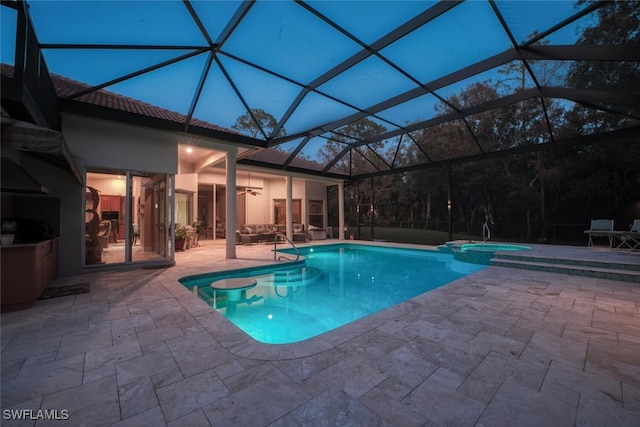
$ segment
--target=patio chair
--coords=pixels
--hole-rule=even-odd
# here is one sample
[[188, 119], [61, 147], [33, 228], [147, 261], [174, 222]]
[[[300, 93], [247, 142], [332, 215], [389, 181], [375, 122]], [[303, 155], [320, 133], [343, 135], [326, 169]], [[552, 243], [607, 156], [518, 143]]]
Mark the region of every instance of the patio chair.
[[615, 237], [621, 242], [616, 246], [617, 249], [628, 248], [631, 250], [640, 249], [640, 219], [636, 219], [633, 224], [629, 231], [622, 231], [614, 232]]
[[613, 247], [613, 234], [614, 220], [606, 219], [596, 219], [591, 221], [591, 226], [589, 230], [585, 230], [584, 233], [588, 234], [589, 238], [588, 243], [588, 247], [593, 246], [593, 237], [607, 237], [609, 241], [609, 247]]

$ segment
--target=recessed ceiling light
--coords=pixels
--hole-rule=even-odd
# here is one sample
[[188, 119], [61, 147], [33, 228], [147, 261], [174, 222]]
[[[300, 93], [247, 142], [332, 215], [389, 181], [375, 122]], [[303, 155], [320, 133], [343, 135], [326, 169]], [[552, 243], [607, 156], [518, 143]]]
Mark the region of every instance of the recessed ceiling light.
[[193, 151], [194, 150], [190, 147], [187, 147], [186, 150], [187, 153], [191, 154]]

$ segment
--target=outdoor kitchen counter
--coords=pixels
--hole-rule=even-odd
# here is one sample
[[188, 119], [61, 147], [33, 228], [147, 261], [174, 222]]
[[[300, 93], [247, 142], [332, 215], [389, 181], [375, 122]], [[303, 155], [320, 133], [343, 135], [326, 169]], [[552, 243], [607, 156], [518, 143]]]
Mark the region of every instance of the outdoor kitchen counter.
[[1, 300], [1, 312], [11, 311], [29, 308], [40, 296], [49, 283], [56, 277], [58, 266], [58, 237], [40, 242], [30, 243], [18, 243], [0, 247], [0, 252], [2, 268], [0, 282]]

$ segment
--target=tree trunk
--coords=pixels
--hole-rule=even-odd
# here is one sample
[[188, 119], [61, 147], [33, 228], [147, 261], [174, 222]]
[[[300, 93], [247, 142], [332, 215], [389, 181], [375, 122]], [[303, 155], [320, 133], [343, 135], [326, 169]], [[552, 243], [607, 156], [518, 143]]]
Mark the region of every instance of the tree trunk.
[[430, 220], [432, 206], [431, 205], [431, 193], [430, 191], [427, 195], [427, 200], [425, 216], [425, 229], [428, 229], [428, 224]]

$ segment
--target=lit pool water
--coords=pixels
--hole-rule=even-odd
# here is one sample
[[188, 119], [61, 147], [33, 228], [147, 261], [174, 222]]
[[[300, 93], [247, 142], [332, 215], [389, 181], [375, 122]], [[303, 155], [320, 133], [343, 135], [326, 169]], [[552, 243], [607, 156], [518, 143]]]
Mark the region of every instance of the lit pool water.
[[518, 251], [528, 250], [532, 249], [528, 246], [519, 245], [511, 244], [499, 244], [477, 243], [470, 244], [465, 244], [460, 247], [463, 252], [470, 250], [494, 251]]
[[[340, 244], [300, 248], [300, 253], [306, 259], [293, 265], [244, 269], [185, 277], [179, 281], [256, 340], [264, 343], [277, 344], [298, 342], [313, 337], [394, 305], [487, 267], [455, 260], [453, 256], [435, 251], [403, 249], [361, 245]], [[213, 289], [211, 284], [218, 280], [238, 277], [251, 277], [257, 281], [257, 285], [248, 289], [232, 293]]]

